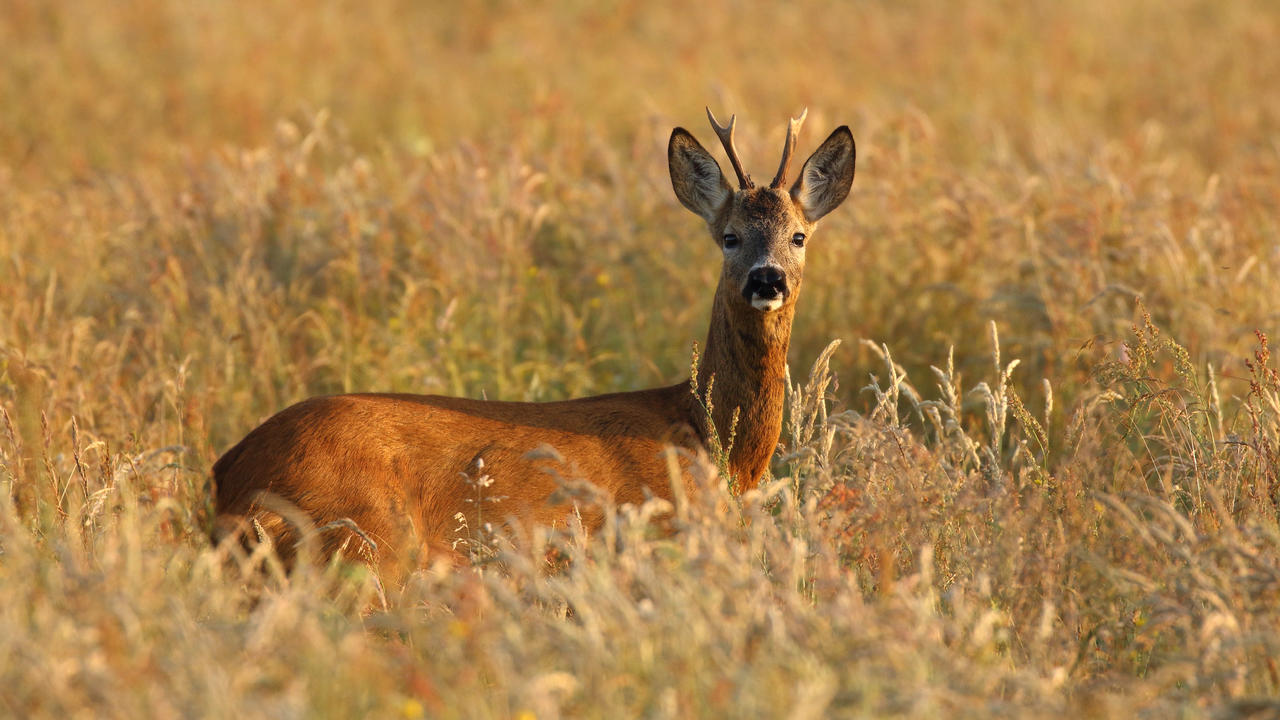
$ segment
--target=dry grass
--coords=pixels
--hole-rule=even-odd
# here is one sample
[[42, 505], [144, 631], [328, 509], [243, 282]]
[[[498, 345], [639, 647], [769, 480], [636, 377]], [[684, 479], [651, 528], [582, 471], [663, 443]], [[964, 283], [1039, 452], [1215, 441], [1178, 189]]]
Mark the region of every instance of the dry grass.
[[[1280, 713], [1280, 382], [1264, 336], [1279, 329], [1280, 253], [1280, 13], [1271, 2], [993, 2], [655, 6], [651, 3], [463, 4], [313, 2], [282, 4], [10, 0], [0, 15], [0, 607], [0, 714], [16, 716], [598, 717], [1051, 716], [1244, 717]], [[308, 394], [375, 389], [545, 400], [676, 381], [703, 331], [718, 262], [713, 245], [670, 195], [663, 147], [673, 124], [703, 133], [702, 105], [740, 114], [743, 153], [758, 175], [775, 162], [787, 113], [811, 107], [803, 153], [834, 125], [848, 121], [860, 146], [854, 195], [815, 238], [791, 352], [797, 386], [772, 485], [730, 501], [710, 470], [666, 537], [647, 530], [656, 506], [618, 510], [605, 533], [488, 539], [498, 555], [472, 572], [429, 572], [385, 599], [361, 569], [338, 566], [267, 578], [255, 594], [207, 543], [210, 462], [264, 416]], [[546, 573], [545, 542], [556, 544], [568, 570]], [[833, 336], [847, 339], [829, 358], [803, 374]]]

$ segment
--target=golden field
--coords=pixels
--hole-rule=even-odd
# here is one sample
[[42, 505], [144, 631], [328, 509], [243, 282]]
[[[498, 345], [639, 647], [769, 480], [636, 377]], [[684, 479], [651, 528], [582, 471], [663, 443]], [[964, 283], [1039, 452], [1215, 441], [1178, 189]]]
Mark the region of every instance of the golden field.
[[[1152, 717], [1276, 717], [1280, 710], [1280, 380], [1265, 341], [1280, 325], [1280, 5], [1264, 0], [794, 2], [604, 3], [217, 2], [5, 0], [0, 17], [0, 582], [0, 715], [16, 717]], [[308, 566], [286, 577], [268, 557], [238, 558], [209, 544], [211, 463], [273, 411], [313, 394], [376, 389], [543, 401], [678, 382], [703, 337], [720, 257], [713, 241], [672, 196], [664, 151], [672, 126], [684, 125], [712, 148], [703, 108], [739, 118], [739, 149], [758, 178], [775, 168], [787, 117], [808, 106], [802, 158], [837, 124], [851, 125], [860, 156], [852, 196], [815, 234], [791, 346], [792, 401], [771, 481], [739, 498], [709, 472], [688, 504], [615, 509], [604, 532], [475, 538], [475, 568], [422, 571], [404, 588], [385, 588], [361, 565]], [[676, 533], [652, 531], [655, 513]]]

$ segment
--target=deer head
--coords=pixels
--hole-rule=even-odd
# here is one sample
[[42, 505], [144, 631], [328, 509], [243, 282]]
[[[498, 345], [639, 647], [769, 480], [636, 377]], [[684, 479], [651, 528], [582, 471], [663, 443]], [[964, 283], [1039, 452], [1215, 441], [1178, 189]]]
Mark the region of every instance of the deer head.
[[806, 246], [818, 220], [840, 205], [847, 198], [854, 175], [856, 146], [848, 126], [838, 127], [805, 162], [790, 190], [784, 188], [797, 137], [807, 111], [790, 122], [778, 172], [768, 187], [756, 187], [742, 166], [732, 139], [736, 118], [732, 116], [727, 126], [720, 126], [708, 108], [708, 118], [725, 149], [739, 182], [739, 190], [732, 189], [714, 158], [684, 128], [676, 128], [670, 137], [668, 151], [669, 168], [675, 194], [685, 207], [703, 218], [724, 256], [719, 293], [723, 301], [766, 314], [793, 307], [802, 280]]

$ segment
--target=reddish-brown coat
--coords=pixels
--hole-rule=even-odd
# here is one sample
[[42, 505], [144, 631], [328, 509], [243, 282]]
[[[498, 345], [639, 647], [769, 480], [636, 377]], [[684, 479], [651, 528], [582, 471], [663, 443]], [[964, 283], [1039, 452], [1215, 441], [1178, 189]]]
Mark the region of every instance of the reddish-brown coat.
[[[671, 497], [664, 447], [673, 446], [695, 449], [703, 445], [693, 420], [688, 384], [551, 403], [492, 402], [450, 397], [395, 394], [356, 394], [312, 398], [284, 410], [255, 429], [216, 463], [217, 509], [224, 530], [254, 516], [281, 549], [287, 550], [296, 538], [289, 522], [258, 501], [263, 491], [297, 506], [317, 527], [347, 517], [377, 544], [380, 559], [393, 562], [418, 546], [451, 555], [459, 511], [474, 519], [477, 489], [467, 482], [489, 474], [494, 483], [481, 491], [485, 518], [549, 525], [564, 519], [567, 508], [546, 502], [557, 486], [552, 471], [566, 477], [588, 479], [618, 502], [642, 502], [647, 492], [659, 497]], [[351, 537], [348, 532], [327, 533], [322, 545], [329, 552]], [[530, 453], [547, 445], [565, 458], [562, 463]]]

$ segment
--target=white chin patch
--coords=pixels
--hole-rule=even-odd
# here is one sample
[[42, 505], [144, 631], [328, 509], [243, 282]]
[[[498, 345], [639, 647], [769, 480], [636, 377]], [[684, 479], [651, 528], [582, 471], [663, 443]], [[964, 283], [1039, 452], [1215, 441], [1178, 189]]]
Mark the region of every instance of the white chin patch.
[[762, 298], [757, 295], [753, 295], [751, 302], [752, 307], [763, 312], [769, 312], [777, 310], [783, 306], [783, 298], [780, 296], [766, 299]]

